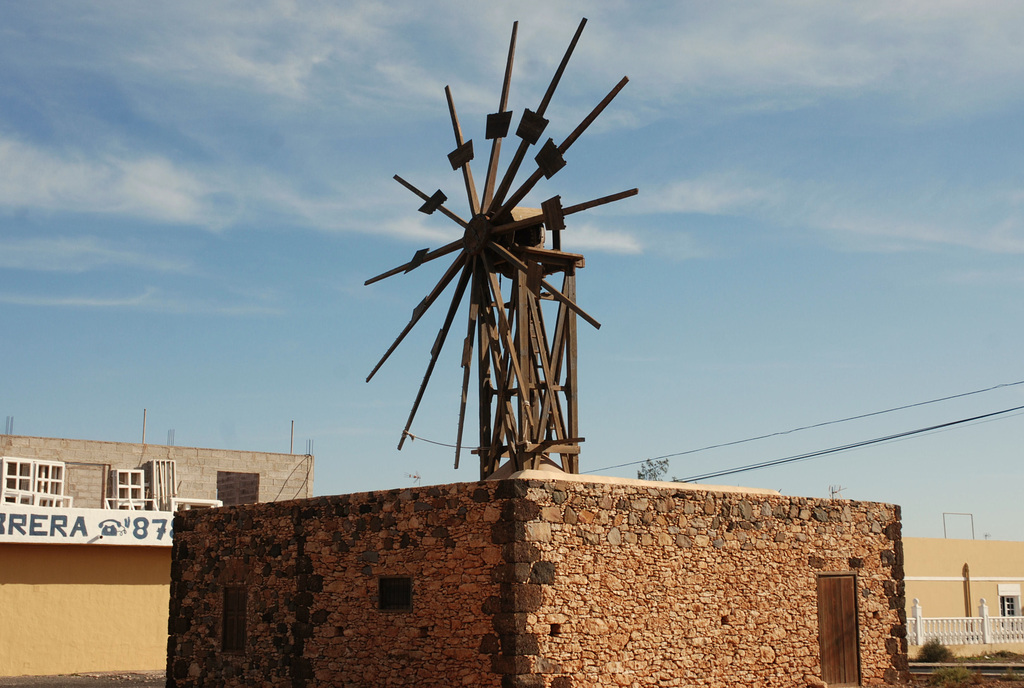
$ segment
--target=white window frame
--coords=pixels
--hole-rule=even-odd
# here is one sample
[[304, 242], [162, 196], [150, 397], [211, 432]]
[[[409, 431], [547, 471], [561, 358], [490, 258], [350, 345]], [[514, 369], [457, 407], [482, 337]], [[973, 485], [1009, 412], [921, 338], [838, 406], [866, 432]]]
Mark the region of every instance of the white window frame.
[[65, 462], [15, 457], [1, 457], [0, 462], [0, 502], [49, 507], [70, 507], [73, 503], [73, 498], [64, 494], [66, 475]]
[[998, 593], [1000, 605], [1000, 616], [1007, 617], [1021, 617], [1020, 595], [1021, 597], [1020, 584], [998, 584]]
[[177, 497], [176, 484], [176, 462], [172, 459], [154, 459], [148, 463], [149, 495], [153, 500], [155, 509], [162, 511], [174, 511], [173, 500]]
[[132, 510], [152, 510], [154, 500], [146, 497], [146, 483], [144, 469], [112, 469], [110, 475], [110, 496], [104, 501], [107, 509]]

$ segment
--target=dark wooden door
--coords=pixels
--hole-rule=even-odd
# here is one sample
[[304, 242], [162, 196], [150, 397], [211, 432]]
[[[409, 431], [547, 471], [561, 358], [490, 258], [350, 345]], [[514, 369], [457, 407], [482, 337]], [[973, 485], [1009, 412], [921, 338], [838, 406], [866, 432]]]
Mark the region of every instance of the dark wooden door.
[[817, 583], [818, 599], [819, 638], [823, 681], [830, 686], [858, 686], [860, 682], [859, 671], [859, 651], [855, 577], [851, 575], [820, 576]]

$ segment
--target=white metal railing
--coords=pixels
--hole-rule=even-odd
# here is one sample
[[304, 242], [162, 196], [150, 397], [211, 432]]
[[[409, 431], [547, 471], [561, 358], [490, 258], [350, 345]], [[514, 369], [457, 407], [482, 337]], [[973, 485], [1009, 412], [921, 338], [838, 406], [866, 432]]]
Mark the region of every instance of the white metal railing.
[[1024, 617], [993, 617], [989, 615], [988, 607], [984, 598], [979, 599], [979, 617], [923, 617], [919, 599], [914, 598], [912, 612], [908, 620], [908, 642], [912, 645], [922, 645], [929, 640], [936, 639], [945, 645], [963, 645], [1024, 642]]

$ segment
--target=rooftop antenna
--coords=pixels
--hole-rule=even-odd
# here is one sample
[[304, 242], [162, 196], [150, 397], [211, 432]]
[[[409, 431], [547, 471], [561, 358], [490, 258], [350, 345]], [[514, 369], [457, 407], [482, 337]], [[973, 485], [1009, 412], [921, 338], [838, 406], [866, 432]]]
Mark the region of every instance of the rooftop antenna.
[[832, 499], [842, 498], [842, 491], [846, 489], [846, 488], [839, 485], [829, 485], [829, 498]]
[[313, 456], [313, 439], [307, 439], [306, 444], [306, 456]]
[[14, 435], [14, 416], [6, 416], [5, 435]]
[[957, 516], [964, 516], [969, 517], [971, 525], [972, 540], [975, 539], [975, 530], [974, 526], [973, 513], [953, 512], [943, 512], [943, 528], [944, 538], [948, 538], [947, 530], [946, 517], [950, 515]]
[[143, 418], [142, 433], [142, 444], [145, 445], [146, 443], [146, 429], [147, 413], [147, 409], [144, 408]]
[[290, 441], [289, 454], [294, 454], [294, 430], [295, 422], [293, 419], [291, 422], [291, 428]]

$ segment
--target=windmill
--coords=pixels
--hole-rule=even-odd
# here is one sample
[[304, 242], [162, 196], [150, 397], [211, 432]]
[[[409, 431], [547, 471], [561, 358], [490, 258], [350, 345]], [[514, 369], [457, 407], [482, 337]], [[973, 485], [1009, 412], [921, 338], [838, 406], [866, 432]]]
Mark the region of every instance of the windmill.
[[452, 282], [456, 283], [450, 304], [431, 351], [430, 360], [397, 448], [403, 447], [443, 346], [464, 302], [468, 312], [461, 362], [463, 376], [456, 445], [455, 468], [459, 467], [472, 367], [476, 366], [479, 407], [479, 454], [481, 480], [501, 469], [511, 472], [539, 467], [557, 453], [562, 471], [577, 474], [580, 448], [577, 377], [577, 317], [599, 329], [600, 323], [576, 304], [576, 271], [584, 266], [584, 256], [561, 250], [565, 217], [638, 194], [636, 188], [565, 206], [557, 195], [542, 201], [540, 210], [518, 206], [542, 178], [551, 179], [566, 163], [564, 155], [629, 81], [625, 76], [560, 144], [548, 137], [534, 157], [536, 168], [514, 191], [512, 187], [530, 148], [539, 142], [548, 121], [543, 117], [587, 21], [582, 19], [536, 111], [525, 108], [515, 133], [519, 143], [499, 182], [498, 171], [502, 140], [508, 137], [513, 115], [508, 103], [518, 24], [513, 25], [498, 110], [487, 116], [485, 137], [491, 143], [482, 193], [478, 192], [471, 168], [474, 157], [473, 141], [464, 139], [450, 86], [445, 91], [456, 147], [447, 157], [453, 171], [461, 171], [469, 209], [469, 220], [446, 207], [447, 196], [440, 190], [429, 195], [396, 174], [394, 179], [422, 200], [419, 211], [428, 214], [439, 212], [461, 227], [463, 236], [439, 248], [418, 250], [409, 261], [366, 281], [365, 285], [418, 268], [429, 262], [447, 257], [451, 260], [438, 282], [413, 310], [412, 317], [367, 377], [367, 383]]

